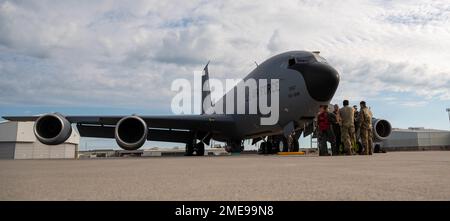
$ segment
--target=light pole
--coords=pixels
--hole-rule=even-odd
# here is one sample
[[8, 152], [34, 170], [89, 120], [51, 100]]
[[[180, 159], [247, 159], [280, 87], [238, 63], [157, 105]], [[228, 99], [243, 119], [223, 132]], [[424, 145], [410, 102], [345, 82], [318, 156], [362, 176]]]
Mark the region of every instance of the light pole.
[[450, 108], [447, 108], [446, 111], [448, 112], [449, 118], [449, 123], [450, 121]]

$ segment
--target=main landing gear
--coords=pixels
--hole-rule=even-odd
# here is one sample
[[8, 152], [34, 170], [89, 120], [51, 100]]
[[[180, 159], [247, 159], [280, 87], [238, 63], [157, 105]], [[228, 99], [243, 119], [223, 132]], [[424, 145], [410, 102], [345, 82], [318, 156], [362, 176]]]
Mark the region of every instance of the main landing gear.
[[242, 141], [233, 141], [228, 143], [227, 144], [227, 145], [225, 149], [228, 153], [239, 153], [243, 151], [244, 150], [244, 146], [242, 145]]
[[299, 144], [298, 140], [294, 140], [292, 144], [289, 144], [287, 139], [282, 135], [278, 135], [280, 136], [269, 136], [267, 140], [268, 141], [263, 141], [260, 145], [258, 152], [258, 153], [263, 154], [275, 154], [279, 152], [298, 152], [299, 150]]
[[186, 144], [186, 151], [185, 156], [204, 156], [205, 150], [205, 145], [202, 141], [194, 143], [196, 142], [194, 140], [194, 142]]

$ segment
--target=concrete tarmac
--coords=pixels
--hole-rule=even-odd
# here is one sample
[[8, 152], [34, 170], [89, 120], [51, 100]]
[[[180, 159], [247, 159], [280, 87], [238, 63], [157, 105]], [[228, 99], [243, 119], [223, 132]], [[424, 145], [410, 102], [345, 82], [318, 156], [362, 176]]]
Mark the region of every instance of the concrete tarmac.
[[170, 157], [76, 160], [0, 160], [0, 200], [228, 200], [386, 200], [450, 200], [450, 151], [426, 151], [424, 152], [394, 152], [369, 156], [348, 156], [328, 157], [306, 156], [270, 156], [252, 155], [204, 157]]

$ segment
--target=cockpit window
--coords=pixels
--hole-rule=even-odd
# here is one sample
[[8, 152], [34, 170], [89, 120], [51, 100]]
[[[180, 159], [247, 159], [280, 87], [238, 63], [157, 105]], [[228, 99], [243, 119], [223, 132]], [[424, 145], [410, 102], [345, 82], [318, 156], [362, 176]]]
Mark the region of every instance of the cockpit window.
[[290, 58], [288, 62], [288, 65], [291, 66], [295, 64], [296, 63], [296, 59], [294, 58]]
[[293, 57], [288, 60], [288, 66], [291, 66], [297, 64], [305, 64], [312, 63], [317, 61], [315, 57], [313, 56], [303, 56], [301, 57]]
[[313, 57], [315, 56], [305, 56], [303, 57], [297, 57], [295, 58], [296, 62], [297, 63], [303, 63], [303, 64], [307, 63], [311, 63], [316, 61], [317, 60]]

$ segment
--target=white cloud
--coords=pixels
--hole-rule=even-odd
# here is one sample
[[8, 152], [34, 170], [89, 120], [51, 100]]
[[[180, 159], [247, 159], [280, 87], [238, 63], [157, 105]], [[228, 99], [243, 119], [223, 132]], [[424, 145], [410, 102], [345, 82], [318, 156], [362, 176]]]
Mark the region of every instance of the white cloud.
[[253, 61], [260, 62], [272, 55], [289, 50], [319, 50], [341, 73], [342, 80], [336, 98], [364, 99], [377, 97], [387, 92], [403, 92], [422, 97], [421, 103], [431, 99], [450, 100], [450, 5], [448, 1], [344, 1], [228, 1], [136, 1], [132, 3], [121, 1], [0, 1], [0, 104], [33, 103], [37, 104], [106, 105], [169, 106], [171, 97], [170, 84], [173, 79], [181, 77], [192, 77], [192, 71], [201, 69], [208, 60], [212, 60], [210, 68], [212, 77], [226, 78], [244, 77], [254, 66]]
[[426, 105], [428, 103], [425, 101], [403, 101], [399, 103], [397, 103], [403, 106], [410, 107], [422, 107]]

